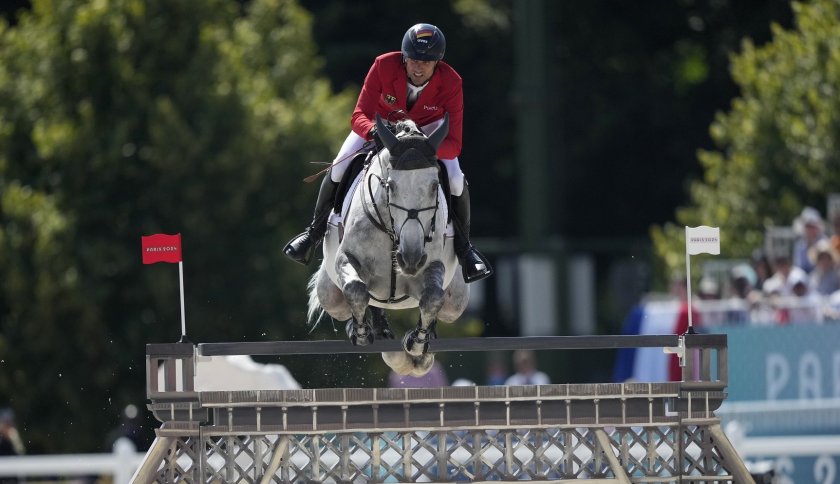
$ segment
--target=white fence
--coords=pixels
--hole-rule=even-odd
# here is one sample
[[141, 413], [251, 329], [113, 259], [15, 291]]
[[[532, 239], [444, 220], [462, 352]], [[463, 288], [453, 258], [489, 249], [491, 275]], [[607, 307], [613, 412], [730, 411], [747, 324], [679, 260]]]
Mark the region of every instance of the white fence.
[[77, 477], [82, 478], [90, 476], [102, 477], [107, 476], [112, 477], [114, 484], [128, 484], [137, 468], [142, 464], [145, 453], [137, 451], [132, 443], [126, 439], [121, 439], [116, 442], [112, 453], [86, 454], [44, 455], [0, 457], [0, 479], [12, 477], [23, 479], [30, 483], [37, 482], [38, 478], [48, 479]]

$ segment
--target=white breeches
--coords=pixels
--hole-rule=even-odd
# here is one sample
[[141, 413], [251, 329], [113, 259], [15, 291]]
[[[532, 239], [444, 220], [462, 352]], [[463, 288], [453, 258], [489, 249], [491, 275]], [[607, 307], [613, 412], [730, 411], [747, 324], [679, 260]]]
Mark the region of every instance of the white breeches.
[[[351, 130], [341, 147], [333, 163], [335, 163], [330, 170], [330, 177], [333, 182], [339, 183], [356, 153], [364, 147], [366, 140]], [[460, 196], [463, 192], [465, 177], [460, 167], [458, 157], [450, 159], [441, 159], [440, 161], [446, 166], [449, 180], [449, 185], [450, 193], [454, 196]], [[421, 130], [428, 134], [434, 131], [442, 122], [441, 120], [422, 127]]]
[[341, 147], [336, 157], [330, 170], [330, 177], [333, 182], [339, 183], [350, 164], [355, 154], [361, 150], [365, 143], [365, 139], [360, 136], [351, 130]]

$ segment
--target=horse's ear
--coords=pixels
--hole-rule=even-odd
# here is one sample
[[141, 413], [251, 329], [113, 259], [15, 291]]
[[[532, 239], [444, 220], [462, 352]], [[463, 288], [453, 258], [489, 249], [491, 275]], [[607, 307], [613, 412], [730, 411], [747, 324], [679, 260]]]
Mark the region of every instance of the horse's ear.
[[448, 134], [449, 124], [449, 115], [447, 112], [444, 117], [443, 122], [428, 138], [430, 143], [434, 148], [436, 152], [442, 142]]
[[376, 129], [376, 134], [382, 142], [385, 147], [390, 151], [392, 151], [392, 149], [398, 142], [396, 135], [385, 125], [380, 116], [378, 111], [375, 116]]

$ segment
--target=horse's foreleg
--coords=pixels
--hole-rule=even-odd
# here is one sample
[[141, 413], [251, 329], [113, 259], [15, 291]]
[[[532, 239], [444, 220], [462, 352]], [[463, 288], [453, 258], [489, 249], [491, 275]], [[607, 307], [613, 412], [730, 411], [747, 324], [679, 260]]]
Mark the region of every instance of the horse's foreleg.
[[432, 262], [424, 272], [423, 277], [423, 284], [419, 303], [420, 317], [417, 328], [407, 333], [402, 341], [406, 351], [413, 356], [419, 356], [425, 354], [428, 350], [430, 340], [436, 336], [435, 329], [438, 314], [445, 302], [445, 292], [443, 286], [445, 268], [441, 262]]
[[351, 342], [355, 345], [366, 345], [373, 342], [374, 338], [373, 328], [366, 318], [369, 300], [369, 296], [367, 284], [362, 279], [359, 274], [359, 265], [357, 260], [349, 254], [340, 252], [336, 259], [336, 269], [339, 285], [352, 314], [352, 320], [348, 322], [346, 329]]

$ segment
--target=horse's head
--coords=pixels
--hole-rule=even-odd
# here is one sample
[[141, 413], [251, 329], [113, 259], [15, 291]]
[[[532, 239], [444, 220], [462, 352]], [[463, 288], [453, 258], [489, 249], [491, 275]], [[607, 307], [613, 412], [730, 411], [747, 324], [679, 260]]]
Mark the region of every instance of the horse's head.
[[[377, 114], [376, 121], [378, 134], [389, 153], [389, 167], [387, 177], [387, 203], [397, 244], [396, 260], [401, 271], [408, 275], [417, 274], [427, 263], [426, 243], [432, 240], [438, 215], [439, 168], [436, 153], [440, 144], [448, 133], [448, 115], [445, 116], [443, 124], [427, 137], [411, 120], [400, 121], [396, 126], [395, 133], [390, 131]], [[441, 229], [439, 235], [443, 236]]]

